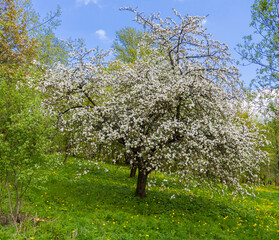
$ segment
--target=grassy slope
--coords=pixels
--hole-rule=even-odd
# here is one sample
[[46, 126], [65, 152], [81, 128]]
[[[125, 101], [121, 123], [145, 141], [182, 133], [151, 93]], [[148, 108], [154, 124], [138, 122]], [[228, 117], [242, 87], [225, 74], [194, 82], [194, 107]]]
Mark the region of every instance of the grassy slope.
[[[195, 188], [188, 192], [182, 191], [182, 186], [173, 186], [170, 178], [164, 188], [155, 186], [149, 188], [147, 198], [143, 200], [133, 197], [136, 180], [128, 178], [129, 169], [125, 167], [102, 164], [104, 168], [91, 167], [90, 172], [80, 176], [75, 173], [86, 170], [86, 165], [79, 166], [73, 158], [67, 163], [44, 173], [50, 173], [49, 181], [42, 187], [33, 187], [31, 192], [26, 198], [24, 210], [33, 214], [25, 223], [20, 236], [16, 236], [12, 227], [0, 227], [0, 239], [88, 239], [126, 239], [227, 239], [275, 239], [279, 239], [279, 188], [271, 187], [258, 189], [259, 197], [255, 199], [250, 197], [243, 199], [239, 197], [234, 199], [230, 196], [221, 196], [216, 194], [212, 197], [209, 192], [200, 188]], [[159, 182], [163, 179], [159, 173], [148, 178]], [[171, 199], [172, 195], [176, 197]]]

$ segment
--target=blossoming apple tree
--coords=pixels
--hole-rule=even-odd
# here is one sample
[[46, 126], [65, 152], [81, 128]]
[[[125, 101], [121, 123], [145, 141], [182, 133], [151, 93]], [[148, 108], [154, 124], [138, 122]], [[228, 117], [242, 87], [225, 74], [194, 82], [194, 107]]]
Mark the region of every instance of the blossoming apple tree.
[[147, 17], [131, 8], [125, 8], [135, 14], [135, 20], [144, 26], [146, 31], [137, 49], [141, 53], [132, 65], [114, 60], [105, 65], [103, 54], [99, 51], [91, 59], [84, 60], [85, 54], [91, 51], [80, 51], [73, 56], [77, 59], [73, 65], [67, 65], [57, 64], [47, 72], [41, 86], [42, 90], [48, 93], [50, 97], [45, 104], [55, 113], [59, 115], [59, 123], [62, 130], [72, 125], [76, 126], [75, 146], [77, 150], [81, 150], [81, 138], [93, 144], [99, 141], [108, 147], [110, 143], [117, 142], [122, 145], [127, 153], [132, 154], [131, 163], [137, 166], [139, 170], [137, 186], [135, 195], [144, 198], [148, 174], [154, 170], [176, 175], [181, 179], [188, 181], [196, 179], [211, 179], [207, 182], [219, 182], [240, 190], [242, 183], [254, 182], [257, 178], [260, 163], [264, 162], [265, 154], [259, 147], [265, 140], [260, 138], [256, 127], [247, 124], [239, 117], [238, 110], [235, 103], [242, 95], [237, 68], [232, 65], [227, 46], [211, 39], [210, 35], [206, 33], [203, 24], [204, 17], [182, 16], [174, 10], [175, 16], [178, 22], [171, 18], [162, 19], [159, 14]]

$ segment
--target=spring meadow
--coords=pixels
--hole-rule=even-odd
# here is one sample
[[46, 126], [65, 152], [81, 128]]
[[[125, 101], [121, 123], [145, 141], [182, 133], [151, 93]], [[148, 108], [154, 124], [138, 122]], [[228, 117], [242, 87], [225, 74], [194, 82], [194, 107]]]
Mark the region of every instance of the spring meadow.
[[[100, 240], [157, 239], [168, 240], [255, 239], [264, 240], [279, 239], [279, 17], [279, 0], [252, 0], [249, 13], [251, 34], [243, 35], [235, 50], [242, 61], [233, 60], [228, 46], [214, 37], [206, 28], [207, 16], [194, 16], [173, 8], [170, 16], [164, 16], [158, 11], [147, 14], [137, 7], [119, 6], [119, 14], [130, 15], [132, 24], [118, 29], [109, 49], [88, 48], [86, 42], [77, 36], [65, 40], [56, 36], [56, 29], [64, 27], [60, 20], [63, 8], [51, 11], [43, 19], [29, 0], [0, 0], [0, 240], [27, 239], [52, 240], [61, 239]], [[254, 77], [246, 86], [241, 79], [239, 66], [255, 65]], [[108, 40], [104, 30], [97, 30], [103, 40]], [[98, 4], [100, 0], [88, 1], [84, 4]]]

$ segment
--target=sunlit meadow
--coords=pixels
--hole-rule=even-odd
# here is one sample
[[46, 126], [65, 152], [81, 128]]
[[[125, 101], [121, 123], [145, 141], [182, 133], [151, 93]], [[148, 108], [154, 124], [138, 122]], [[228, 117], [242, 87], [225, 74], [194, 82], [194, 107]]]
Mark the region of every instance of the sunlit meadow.
[[112, 239], [275, 239], [279, 238], [279, 188], [272, 186], [255, 188], [256, 198], [250, 197], [233, 196], [228, 193], [221, 194], [199, 186], [186, 189], [173, 178], [167, 176], [167, 182], [161, 174], [155, 173], [150, 176], [148, 186], [146, 199], [142, 200], [133, 196], [137, 180], [128, 178], [129, 174], [129, 167], [118, 165], [101, 164], [93, 166], [86, 160], [72, 158], [67, 162], [41, 173], [49, 178], [42, 187], [38, 188], [34, 184], [31, 192], [26, 198], [24, 209], [34, 215], [28, 215], [23, 227], [26, 236], [20, 237], [15, 234], [12, 226], [0, 228], [0, 239]]

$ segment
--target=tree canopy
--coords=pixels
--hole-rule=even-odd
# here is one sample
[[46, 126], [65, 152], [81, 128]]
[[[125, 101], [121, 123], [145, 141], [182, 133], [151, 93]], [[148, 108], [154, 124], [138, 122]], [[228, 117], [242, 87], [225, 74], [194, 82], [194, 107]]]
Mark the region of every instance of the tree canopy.
[[[170, 18], [162, 19], [159, 14], [146, 17], [131, 8], [127, 8], [135, 14], [137, 22], [148, 28], [140, 43], [143, 49], [149, 49], [149, 53], [135, 60], [132, 65], [114, 60], [118, 67], [110, 71], [106, 70], [102, 54], [98, 51], [95, 56], [85, 61], [77, 61], [74, 66], [66, 66], [62, 64], [57, 64], [47, 72], [41, 86], [42, 91], [47, 91], [50, 97], [45, 104], [49, 109], [60, 116], [61, 129], [70, 118], [72, 122], [79, 121], [79, 135], [93, 142], [102, 142], [108, 145], [116, 141], [123, 145], [127, 153], [132, 153], [132, 163], [138, 167], [139, 171], [136, 196], [145, 197], [145, 189], [147, 177], [151, 171], [156, 170], [178, 175], [181, 179], [190, 181], [197, 179], [202, 179], [208, 182], [220, 182], [240, 190], [242, 181], [251, 182], [256, 181], [260, 163], [264, 162], [265, 153], [259, 149], [261, 142], [256, 126], [247, 126], [238, 115], [238, 111], [233, 101], [237, 101], [242, 94], [238, 71], [236, 67], [232, 65], [227, 46], [211, 39], [210, 35], [206, 33], [202, 23], [203, 17], [182, 16], [174, 10], [174, 14], [178, 18], [179, 24]], [[79, 148], [81, 138], [75, 138], [75, 145]], [[79, 57], [87, 54], [78, 52]]]
[[[50, 64], [55, 59], [63, 59], [64, 50], [62, 44], [58, 44], [56, 49], [48, 47], [56, 45], [55, 36], [49, 31], [49, 35], [44, 37], [45, 31], [47, 29], [51, 30], [51, 26], [55, 25], [54, 20], [52, 17], [46, 22], [41, 22], [38, 16], [32, 9], [29, 1], [21, 0], [0, 0], [0, 112], [0, 175], [1, 197], [5, 199], [9, 204], [9, 210], [12, 221], [15, 225], [22, 220], [21, 211], [21, 201], [24, 194], [27, 190], [31, 181], [38, 177], [37, 170], [48, 163], [48, 152], [50, 148], [51, 142], [50, 138], [53, 127], [50, 123], [50, 118], [46, 117], [41, 106], [42, 95], [36, 88], [36, 83], [43, 73], [43, 67], [38, 68], [35, 64], [39, 59], [42, 64]], [[6, 193], [1, 191], [6, 188]], [[56, 53], [58, 56], [53, 58]]]
[[279, 27], [278, 23], [279, 21], [279, 17], [278, 13], [279, 9], [279, 0], [255, 0], [252, 6], [251, 11], [252, 17], [252, 21], [250, 25], [254, 30], [254, 35], [249, 35], [244, 37], [244, 43], [238, 45], [238, 51], [242, 57], [242, 59], [248, 61], [248, 63], [256, 64], [258, 66], [256, 79], [254, 79], [252, 83], [254, 87], [261, 88], [279, 88], [278, 76], [279, 78], [279, 64], [278, 60], [279, 54], [278, 50], [279, 48], [279, 33], [278, 35]]
[[126, 27], [116, 32], [116, 38], [114, 42], [113, 43], [112, 48], [114, 49], [116, 57], [119, 60], [127, 63], [131, 62], [131, 63], [135, 61], [137, 57], [138, 53], [138, 45], [140, 42], [142, 38], [143, 32], [139, 31], [134, 28], [128, 27]]

